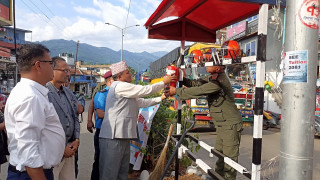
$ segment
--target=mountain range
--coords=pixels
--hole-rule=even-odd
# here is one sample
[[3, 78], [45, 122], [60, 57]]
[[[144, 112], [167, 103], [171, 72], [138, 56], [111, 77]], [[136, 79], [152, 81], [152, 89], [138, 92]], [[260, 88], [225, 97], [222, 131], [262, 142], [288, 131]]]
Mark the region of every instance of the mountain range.
[[[121, 57], [121, 50], [115, 51], [107, 47], [98, 47], [84, 43], [79, 43], [77, 60], [83, 61], [87, 64], [110, 64], [115, 63], [120, 61]], [[128, 50], [123, 50], [123, 59], [127, 62], [128, 66], [130, 66], [136, 70], [136, 71], [144, 69], [149, 69], [149, 64], [160, 58], [168, 52], [162, 51], [152, 53], [144, 52], [139, 53], [127, 51]], [[36, 42], [46, 46], [50, 51], [51, 57], [57, 56], [62, 53], [73, 53], [76, 59], [76, 55], [77, 42], [71, 40], [55, 39], [57, 40], [52, 40]]]

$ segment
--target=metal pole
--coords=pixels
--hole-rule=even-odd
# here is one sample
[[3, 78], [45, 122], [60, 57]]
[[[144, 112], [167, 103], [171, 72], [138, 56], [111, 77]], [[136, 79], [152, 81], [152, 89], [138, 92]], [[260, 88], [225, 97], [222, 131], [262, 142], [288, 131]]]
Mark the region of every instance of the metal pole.
[[121, 29], [122, 33], [122, 41], [121, 54], [121, 61], [123, 61], [123, 43], [124, 33], [124, 29], [125, 28]]
[[[301, 0], [292, 0], [286, 1], [287, 5], [286, 16], [285, 51], [284, 64], [283, 94], [281, 131], [280, 152], [280, 161], [279, 180], [295, 179], [312, 180], [313, 162], [314, 140], [315, 101], [316, 97], [316, 82], [318, 55], [318, 28], [319, 0], [313, 0], [307, 1]], [[295, 73], [298, 68], [302, 74]], [[296, 62], [295, 63], [292, 70], [292, 62]]]
[[136, 26], [139, 26], [139, 24], [134, 25], [122, 28], [120, 28], [120, 27], [110, 23], [105, 23], [105, 24], [113, 26], [119, 29], [120, 31], [121, 29], [122, 36], [122, 40], [121, 55], [121, 61], [123, 61], [123, 43], [124, 33], [126, 29]]
[[18, 82], [18, 73], [17, 58], [18, 58], [17, 55], [17, 51], [16, 36], [16, 20], [15, 16], [16, 18], [15, 7], [15, 0], [13, 0], [13, 15], [14, 31], [14, 44], [15, 52], [14, 54], [16, 62], [15, 73], [15, 84], [19, 83]]
[[268, 11], [268, 4], [260, 5], [259, 13], [258, 26], [258, 35], [257, 52], [256, 71], [257, 69], [256, 78], [255, 99], [254, 118], [253, 141], [252, 166], [252, 180], [260, 180], [261, 171], [261, 163], [262, 141], [263, 115], [264, 95], [265, 68], [266, 54], [266, 45], [267, 33]]
[[[178, 100], [178, 104], [177, 119], [177, 126], [176, 124], [177, 131], [177, 135], [180, 135], [181, 133], [181, 126], [182, 110], [182, 101], [180, 100]], [[175, 180], [178, 180], [179, 172], [179, 159], [178, 155], [179, 153], [177, 150], [175, 158]], [[180, 63], [182, 63], [184, 58], [185, 41], [181, 41], [180, 58]], [[181, 87], [182, 87], [182, 83], [180, 82], [178, 82], [178, 86]], [[179, 61], [177, 65], [179, 68], [180, 66]], [[181, 77], [181, 74], [180, 75]]]

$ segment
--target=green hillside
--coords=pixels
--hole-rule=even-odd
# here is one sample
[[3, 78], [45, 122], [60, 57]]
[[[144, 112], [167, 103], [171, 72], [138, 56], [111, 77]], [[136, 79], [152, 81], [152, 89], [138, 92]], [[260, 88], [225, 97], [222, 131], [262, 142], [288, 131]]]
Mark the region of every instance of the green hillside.
[[[83, 43], [79, 43], [78, 56], [77, 60], [81, 60], [86, 63], [99, 64], [111, 64], [120, 61], [121, 57], [121, 51], [115, 51], [109, 48], [105, 47], [97, 47], [87, 44]], [[124, 50], [123, 53], [123, 59], [126, 60], [127, 64], [136, 70], [141, 69], [149, 69], [149, 64], [154, 61], [158, 59], [168, 52], [161, 51], [153, 53], [144, 52], [136, 53]], [[62, 53], [65, 52], [76, 54], [76, 48], [77, 44], [75, 41], [71, 41], [60, 39], [55, 40], [51, 40], [47, 41], [36, 42], [44, 45], [49, 48], [51, 56], [57, 56]]]

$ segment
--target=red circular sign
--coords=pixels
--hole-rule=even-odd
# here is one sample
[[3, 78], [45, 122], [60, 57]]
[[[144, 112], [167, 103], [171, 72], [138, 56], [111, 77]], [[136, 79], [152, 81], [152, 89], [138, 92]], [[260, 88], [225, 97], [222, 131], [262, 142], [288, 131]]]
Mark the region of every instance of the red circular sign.
[[301, 22], [305, 25], [313, 29], [317, 29], [319, 28], [318, 23], [319, 25], [319, 1], [317, 0], [304, 0], [304, 1], [299, 10], [299, 17]]

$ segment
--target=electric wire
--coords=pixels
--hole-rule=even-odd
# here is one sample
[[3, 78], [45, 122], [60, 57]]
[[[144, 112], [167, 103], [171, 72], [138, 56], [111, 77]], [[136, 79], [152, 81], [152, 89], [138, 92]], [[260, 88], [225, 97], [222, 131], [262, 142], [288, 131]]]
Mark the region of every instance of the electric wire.
[[[23, 0], [22, 1], [27, 8], [28, 8], [42, 20], [48, 24], [49, 24], [49, 21], [56, 26], [57, 29], [61, 30], [60, 32], [64, 31], [55, 23], [50, 19], [48, 15], [43, 12], [37, 5], [30, 0], [29, 0], [42, 14], [46, 17], [44, 17], [38, 13], [32, 8]], [[46, 5], [46, 7], [53, 16], [55, 16], [55, 15], [49, 7], [41, 0], [40, 0], [45, 7]], [[65, 36], [68, 34], [65, 34], [61, 33], [61, 35], [67, 39], [72, 38]], [[66, 27], [60, 20], [61, 25], [66, 28]], [[65, 33], [66, 32], [72, 34], [71, 32], [66, 29]], [[69, 48], [74, 47], [70, 45], [70, 46], [66, 47]], [[57, 48], [54, 48], [50, 50], [54, 50]]]
[[124, 28], [125, 26], [124, 31], [123, 33], [125, 34], [125, 32], [127, 25], [129, 13], [130, 12], [131, 0], [129, 2], [129, 3], [127, 15], [126, 20], [126, 21]]
[[62, 35], [63, 36], [68, 39], [72, 39], [69, 37], [72, 37], [68, 34], [64, 35], [62, 32], [63, 32], [63, 29], [60, 27], [47, 16], [48, 15], [44, 13], [32, 0], [28, 0], [44, 15], [53, 25], [55, 25], [56, 26], [59, 31], [60, 29], [60, 31]]
[[41, 2], [49, 11], [54, 17], [57, 17], [57, 19], [59, 22], [65, 29], [69, 34], [69, 35], [72, 34], [73, 34], [73, 33], [69, 31], [62, 21], [61, 21], [59, 17], [55, 15], [51, 9], [41, 0], [40, 0]]
[[[63, 33], [61, 32], [65, 32], [64, 31], [63, 27], [59, 26], [51, 19], [53, 18], [51, 18], [40, 9], [36, 4], [31, 1], [33, 0], [28, 0], [45, 16], [53, 25], [55, 25], [60, 31], [62, 35]], [[67, 39], [71, 39], [72, 35], [73, 34], [68, 31], [66, 31], [66, 36], [63, 37], [66, 37], [67, 35]], [[61, 22], [60, 24], [65, 27]], [[50, 8], [49, 11], [51, 11]]]
[[48, 21], [43, 17], [36, 12], [35, 13], [35, 9], [34, 11], [26, 2], [23, 1], [25, 0], [22, 0], [23, 4], [28, 8], [36, 15], [41, 19], [47, 23], [49, 23], [49, 21]]

